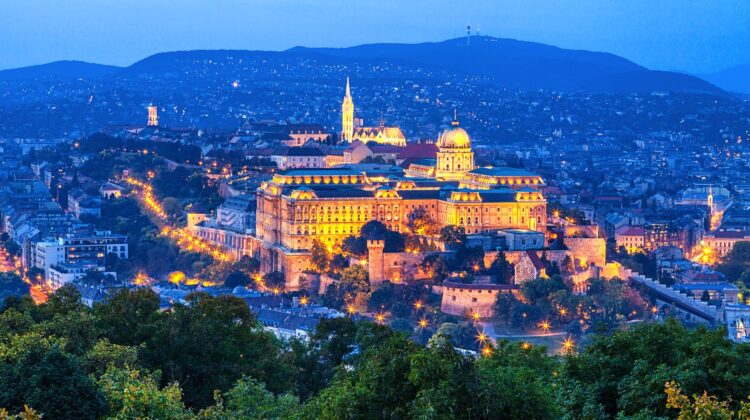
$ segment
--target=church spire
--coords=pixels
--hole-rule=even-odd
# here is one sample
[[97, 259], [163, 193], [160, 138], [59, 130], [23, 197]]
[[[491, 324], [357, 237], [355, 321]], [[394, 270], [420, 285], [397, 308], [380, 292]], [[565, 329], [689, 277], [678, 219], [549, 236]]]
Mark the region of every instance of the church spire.
[[342, 110], [342, 126], [341, 135], [342, 139], [351, 142], [353, 138], [354, 124], [354, 106], [350, 91], [350, 84], [349, 79], [347, 76], [345, 94], [343, 99], [341, 108]]

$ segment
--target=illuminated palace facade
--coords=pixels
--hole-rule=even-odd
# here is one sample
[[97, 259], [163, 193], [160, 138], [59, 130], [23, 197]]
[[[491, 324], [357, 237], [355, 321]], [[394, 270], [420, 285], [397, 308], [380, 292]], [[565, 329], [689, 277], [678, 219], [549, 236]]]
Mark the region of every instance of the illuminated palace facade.
[[256, 233], [263, 271], [281, 271], [285, 273], [289, 290], [299, 288], [298, 279], [309, 266], [310, 249], [316, 239], [329, 246], [341, 243], [346, 237], [359, 234], [362, 226], [369, 221], [378, 220], [394, 231], [406, 232], [409, 215], [417, 209], [424, 209], [439, 228], [449, 225], [463, 226], [468, 234], [480, 234], [508, 228], [544, 231], [546, 224], [546, 200], [540, 190], [544, 182], [539, 176], [524, 170], [509, 168], [474, 168], [469, 135], [454, 121], [454, 125], [439, 136], [437, 159], [427, 159], [411, 164], [401, 176], [372, 175], [348, 168], [294, 169], [277, 173], [271, 180], [263, 183], [257, 193]]

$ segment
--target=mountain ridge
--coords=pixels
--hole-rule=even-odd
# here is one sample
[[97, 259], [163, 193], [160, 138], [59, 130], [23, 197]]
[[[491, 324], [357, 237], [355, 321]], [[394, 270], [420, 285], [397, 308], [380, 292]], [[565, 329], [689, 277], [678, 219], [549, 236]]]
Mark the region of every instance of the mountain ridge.
[[313, 57], [317, 62], [343, 65], [350, 64], [374, 64], [385, 61], [428, 70], [447, 72], [462, 77], [480, 77], [500, 87], [511, 89], [528, 90], [540, 89], [562, 91], [581, 91], [599, 93], [647, 92], [660, 90], [728, 95], [724, 90], [698, 77], [682, 73], [652, 70], [612, 53], [567, 49], [551, 45], [505, 38], [474, 36], [467, 46], [465, 38], [455, 38], [442, 41], [411, 44], [399, 43], [375, 43], [339, 48], [298, 46], [280, 51], [252, 50], [188, 50], [156, 53], [125, 67], [112, 66], [76, 61], [61, 61], [35, 66], [0, 71], [0, 81], [15, 80], [35, 80], [41, 78], [96, 78], [136, 76], [140, 74], [163, 74], [176, 73], [171, 77], [180, 77], [178, 73], [200, 61], [222, 60], [230, 64], [234, 63], [236, 72], [247, 68], [242, 63], [244, 59], [293, 60]]
[[744, 94], [750, 94], [750, 66], [750, 62], [748, 62], [716, 72], [698, 75], [698, 77], [708, 81], [725, 90], [732, 92], [736, 92]]
[[37, 80], [41, 78], [52, 79], [98, 78], [113, 74], [122, 69], [122, 67], [107, 65], [76, 60], [60, 60], [47, 63], [29, 66], [0, 70], [0, 81], [20, 81]]

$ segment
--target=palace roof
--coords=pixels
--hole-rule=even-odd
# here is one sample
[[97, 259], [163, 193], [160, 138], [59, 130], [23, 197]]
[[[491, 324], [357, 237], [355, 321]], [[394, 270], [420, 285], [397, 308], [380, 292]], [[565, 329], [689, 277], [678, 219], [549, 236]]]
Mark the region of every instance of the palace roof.
[[470, 173], [481, 175], [493, 176], [500, 177], [504, 176], [523, 177], [538, 177], [539, 175], [526, 170], [522, 169], [507, 167], [482, 167], [470, 171]]

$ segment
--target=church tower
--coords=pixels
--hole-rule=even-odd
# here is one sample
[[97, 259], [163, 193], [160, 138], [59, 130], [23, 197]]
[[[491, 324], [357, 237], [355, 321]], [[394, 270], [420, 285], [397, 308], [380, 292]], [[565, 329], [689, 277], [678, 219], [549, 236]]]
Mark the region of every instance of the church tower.
[[348, 142], [351, 142], [353, 138], [354, 124], [354, 105], [351, 97], [349, 79], [347, 76], [345, 95], [343, 99], [341, 108], [342, 110], [342, 126], [341, 135], [342, 139]]
[[149, 105], [148, 108], [148, 121], [147, 125], [151, 127], [157, 127], [158, 125], [158, 111], [157, 107], [153, 105]]

